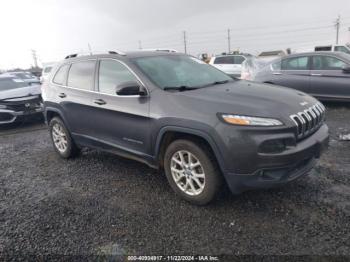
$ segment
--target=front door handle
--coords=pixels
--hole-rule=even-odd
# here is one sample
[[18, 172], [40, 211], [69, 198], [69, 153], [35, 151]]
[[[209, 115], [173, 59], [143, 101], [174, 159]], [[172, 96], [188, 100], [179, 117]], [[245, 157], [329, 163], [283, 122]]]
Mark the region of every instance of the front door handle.
[[107, 103], [102, 99], [96, 99], [95, 98], [94, 103], [100, 105], [104, 105]]
[[311, 72], [311, 76], [322, 76], [322, 74], [312, 73]]
[[65, 98], [67, 95], [64, 93], [60, 93], [58, 96], [61, 98]]

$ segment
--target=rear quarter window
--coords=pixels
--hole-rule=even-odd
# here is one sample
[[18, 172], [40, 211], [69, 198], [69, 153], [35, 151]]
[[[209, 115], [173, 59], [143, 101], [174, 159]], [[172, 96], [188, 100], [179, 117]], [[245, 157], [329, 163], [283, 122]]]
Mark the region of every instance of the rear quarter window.
[[66, 80], [66, 76], [69, 66], [68, 64], [61, 66], [56, 73], [53, 79], [53, 83], [61, 85], [65, 85]]

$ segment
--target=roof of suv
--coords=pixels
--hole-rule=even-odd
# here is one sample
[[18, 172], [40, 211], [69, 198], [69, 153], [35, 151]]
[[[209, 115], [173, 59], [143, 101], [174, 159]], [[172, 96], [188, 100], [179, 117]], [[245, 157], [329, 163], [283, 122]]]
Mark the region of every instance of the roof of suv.
[[126, 52], [121, 54], [115, 53], [96, 54], [92, 55], [88, 55], [78, 56], [70, 58], [65, 59], [62, 61], [74, 61], [82, 59], [91, 58], [111, 58], [126, 59], [142, 57], [160, 56], [165, 55], [184, 55], [181, 53], [176, 52], [160, 51], [143, 51], [139, 50], [141, 51], [134, 51]]

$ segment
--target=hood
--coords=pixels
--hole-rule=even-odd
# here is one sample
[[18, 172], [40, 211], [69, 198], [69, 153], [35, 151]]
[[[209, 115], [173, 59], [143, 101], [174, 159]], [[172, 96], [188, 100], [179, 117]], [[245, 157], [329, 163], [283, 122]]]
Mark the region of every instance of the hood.
[[0, 91], [0, 100], [10, 99], [15, 98], [21, 98], [37, 96], [41, 94], [41, 89], [40, 85], [32, 85], [34, 86], [30, 86], [12, 89]]
[[[177, 93], [185, 100], [193, 100], [185, 102], [186, 104], [191, 103], [191, 107], [198, 105], [201, 111], [210, 110], [211, 112], [214, 110], [218, 113], [225, 113], [238, 114], [250, 116], [271, 117], [281, 119], [289, 118], [289, 116], [312, 106], [318, 102], [316, 99], [302, 92], [296, 90], [274, 85], [256, 83], [242, 80], [238, 80], [230, 83], [194, 90]], [[195, 102], [197, 99], [198, 103]]]

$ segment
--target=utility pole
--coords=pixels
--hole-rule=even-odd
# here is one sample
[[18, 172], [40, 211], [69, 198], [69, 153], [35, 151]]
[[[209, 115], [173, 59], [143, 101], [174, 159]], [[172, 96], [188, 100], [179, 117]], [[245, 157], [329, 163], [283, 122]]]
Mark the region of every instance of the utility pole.
[[90, 44], [88, 42], [88, 47], [90, 55], [92, 55], [92, 50]]
[[186, 55], [187, 53], [187, 38], [186, 31], [183, 31], [184, 46], [184, 51]]
[[139, 48], [141, 51], [142, 48], [142, 44], [141, 40], [138, 41]]
[[339, 15], [335, 22], [336, 32], [336, 43], [338, 46], [339, 40], [339, 36], [340, 22], [340, 15]]
[[228, 33], [227, 37], [228, 41], [228, 55], [231, 51], [231, 40], [230, 29], [228, 29], [227, 33]]
[[38, 66], [38, 62], [37, 59], [38, 61], [37, 57], [36, 50], [33, 49], [31, 50], [34, 63], [35, 68], [39, 67]]

